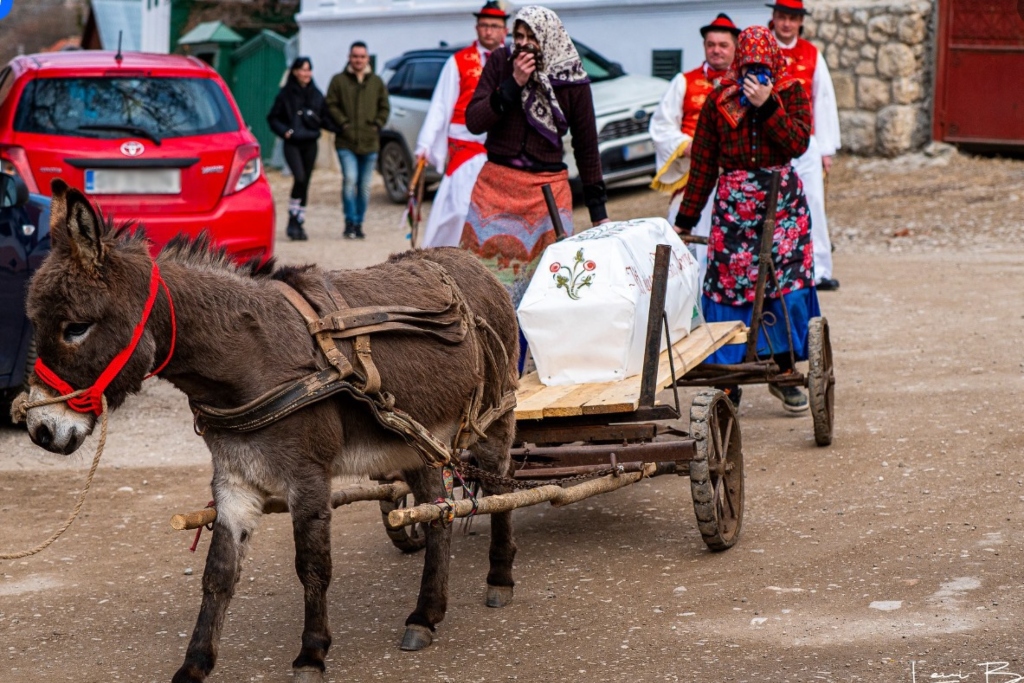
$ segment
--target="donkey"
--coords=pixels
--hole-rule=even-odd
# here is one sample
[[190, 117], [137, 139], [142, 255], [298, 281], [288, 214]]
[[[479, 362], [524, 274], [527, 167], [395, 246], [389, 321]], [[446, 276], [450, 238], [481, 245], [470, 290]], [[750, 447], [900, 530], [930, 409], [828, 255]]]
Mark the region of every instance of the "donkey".
[[[325, 656], [331, 643], [326, 596], [332, 572], [330, 537], [332, 476], [342, 474], [380, 476], [400, 470], [420, 503], [445, 496], [440, 472], [426, 468], [419, 454], [399, 436], [382, 428], [363, 403], [342, 392], [307, 406], [260, 430], [245, 433], [208, 427], [202, 436], [213, 457], [212, 490], [218, 512], [203, 576], [203, 600], [183, 664], [173, 677], [173, 683], [203, 682], [215, 665], [219, 637], [245, 553], [269, 496], [285, 497], [292, 515], [296, 572], [304, 588], [305, 618], [299, 654], [293, 662], [296, 681], [322, 682]], [[194, 402], [224, 409], [247, 403], [283, 383], [318, 370], [319, 352], [302, 318], [272, 282], [276, 279], [299, 284], [317, 270], [236, 264], [201, 238], [173, 240], [154, 260], [167, 289], [158, 293], [134, 351], [104, 391], [112, 410], [138, 389], [148, 373], [174, 350], [158, 376], [171, 382]], [[156, 272], [142, 230], [115, 229], [100, 217], [83, 194], [54, 179], [51, 213], [52, 251], [31, 282], [27, 308], [36, 331], [39, 355], [46, 367], [75, 389], [91, 386], [132, 337]], [[519, 342], [515, 313], [505, 289], [473, 257], [454, 248], [395, 254], [385, 263], [362, 270], [326, 273], [350, 306], [424, 306], [440, 296], [422, 276], [424, 260], [440, 265], [461, 290], [470, 309], [489, 323], [494, 333], [477, 337], [510, 371], [482, 377], [490, 396], [515, 390]], [[383, 385], [399, 406], [447, 444], [456, 436], [468, 400], [482, 379], [470, 343], [444, 344], [419, 334], [385, 332], [373, 336], [372, 352]], [[401, 648], [415, 651], [428, 645], [446, 610], [451, 536], [450, 527], [427, 528], [425, 563], [416, 607], [408, 618]], [[59, 403], [31, 408], [26, 416], [33, 443], [61, 455], [74, 452], [96, 425], [96, 415]], [[512, 600], [514, 545], [510, 513], [492, 515], [486, 605], [500, 608]], [[470, 450], [478, 465], [494, 475], [508, 475], [515, 418], [510, 410], [494, 422]], [[58, 392], [34, 376], [28, 401], [56, 397]], [[338, 347], [352, 359], [352, 343], [341, 339]], [[484, 485], [487, 494], [502, 490]]]

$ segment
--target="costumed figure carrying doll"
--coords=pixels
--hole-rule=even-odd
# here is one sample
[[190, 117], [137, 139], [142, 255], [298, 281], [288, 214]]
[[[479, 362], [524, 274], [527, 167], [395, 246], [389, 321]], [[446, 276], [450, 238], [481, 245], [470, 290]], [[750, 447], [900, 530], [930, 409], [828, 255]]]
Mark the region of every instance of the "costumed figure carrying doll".
[[[715, 193], [707, 255], [708, 263], [702, 294], [703, 315], [708, 322], [739, 320], [750, 326], [758, 274], [761, 231], [772, 172], [781, 173], [772, 253], [775, 276], [766, 279], [765, 320], [756, 346], [759, 358], [772, 357], [784, 374], [793, 370], [790, 350], [797, 360], [807, 360], [809, 320], [819, 315], [808, 207], [801, 183], [790, 162], [808, 148], [811, 125], [811, 102], [800, 82], [790, 76], [771, 30], [755, 25], [740, 32], [734, 65], [704, 102], [693, 139], [689, 180], [674, 224], [684, 234], [691, 234], [713, 189]], [[808, 410], [808, 398], [799, 388], [770, 386], [770, 390], [791, 413]], [[724, 346], [708, 359], [709, 363], [731, 364], [743, 362], [743, 345]], [[738, 404], [740, 396], [739, 386], [722, 386], [723, 390]], [[792, 334], [792, 350], [785, 322], [787, 313]]]

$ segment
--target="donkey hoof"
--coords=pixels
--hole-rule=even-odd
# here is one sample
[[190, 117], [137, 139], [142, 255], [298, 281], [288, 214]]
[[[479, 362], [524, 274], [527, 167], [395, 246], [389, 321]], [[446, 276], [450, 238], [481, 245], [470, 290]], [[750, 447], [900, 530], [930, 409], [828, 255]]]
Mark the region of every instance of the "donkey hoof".
[[294, 675], [293, 679], [294, 683], [324, 683], [325, 680], [323, 671], [316, 667], [302, 667], [293, 669]]
[[486, 606], [493, 608], [500, 608], [506, 606], [513, 601], [513, 586], [499, 586], [487, 585]]
[[432, 643], [433, 635], [430, 629], [424, 626], [415, 624], [408, 625], [401, 644], [400, 649], [404, 651], [418, 651], [427, 647]]

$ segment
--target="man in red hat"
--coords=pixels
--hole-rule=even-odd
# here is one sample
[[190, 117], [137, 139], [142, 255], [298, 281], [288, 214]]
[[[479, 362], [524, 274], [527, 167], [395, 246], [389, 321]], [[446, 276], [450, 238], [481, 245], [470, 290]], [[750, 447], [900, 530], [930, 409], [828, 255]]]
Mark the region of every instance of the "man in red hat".
[[458, 246], [465, 222], [473, 187], [487, 157], [483, 144], [487, 134], [473, 135], [466, 127], [465, 111], [476, 89], [483, 67], [491, 52], [504, 44], [507, 34], [506, 22], [509, 17], [495, 0], [489, 0], [475, 16], [477, 40], [448, 59], [441, 72], [423, 125], [418, 136], [416, 152], [417, 159], [424, 158], [438, 169], [445, 167], [445, 174], [434, 198], [420, 247]]
[[802, 0], [779, 0], [767, 6], [774, 10], [770, 26], [787, 61], [790, 74], [799, 79], [812, 101], [812, 134], [807, 151], [792, 163], [802, 181], [810, 210], [816, 284], [819, 290], [828, 291], [838, 289], [840, 283], [832, 276], [832, 249], [825, 210], [824, 174], [829, 172], [833, 157], [841, 145], [838, 113], [833, 84], [825, 60], [814, 45], [801, 37], [804, 17], [807, 13]]
[[[690, 147], [697, 124], [699, 114], [705, 100], [732, 64], [736, 47], [736, 39], [740, 32], [728, 15], [721, 13], [709, 24], [700, 28], [706, 60], [695, 69], [675, 76], [651, 119], [649, 130], [656, 150], [658, 172], [651, 187], [671, 195], [668, 215], [670, 223], [674, 220], [683, 197], [683, 192], [687, 181], [690, 158]], [[693, 233], [706, 237], [710, 230], [711, 206], [710, 198]], [[701, 269], [701, 282], [706, 266], [706, 246], [697, 246], [695, 250]]]

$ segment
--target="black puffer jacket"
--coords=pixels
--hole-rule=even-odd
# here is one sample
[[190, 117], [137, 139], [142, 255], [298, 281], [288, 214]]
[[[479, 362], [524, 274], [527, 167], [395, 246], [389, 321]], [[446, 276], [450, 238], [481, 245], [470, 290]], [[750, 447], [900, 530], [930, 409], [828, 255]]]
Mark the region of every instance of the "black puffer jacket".
[[286, 142], [293, 143], [311, 142], [319, 138], [325, 111], [324, 97], [312, 80], [307, 86], [300, 85], [293, 75], [289, 74], [288, 81], [280, 90], [267, 117], [268, 124], [274, 133], [284, 139], [289, 130], [293, 132]]

